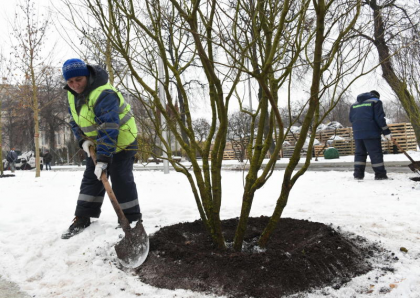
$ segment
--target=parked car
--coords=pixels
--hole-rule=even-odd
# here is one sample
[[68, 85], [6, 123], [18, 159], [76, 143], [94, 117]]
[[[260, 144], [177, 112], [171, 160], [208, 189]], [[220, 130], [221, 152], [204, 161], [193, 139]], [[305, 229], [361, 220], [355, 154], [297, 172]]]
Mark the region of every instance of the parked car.
[[[32, 151], [27, 151], [29, 152], [24, 152], [22, 155], [18, 156], [17, 160], [15, 162], [16, 169], [27, 170], [29, 170], [36, 167], [35, 156], [34, 152]], [[40, 169], [43, 170], [43, 159], [44, 158], [40, 157]]]
[[[15, 165], [16, 169], [26, 170], [30, 170], [36, 167], [36, 164], [35, 155], [33, 151], [27, 151], [29, 152], [25, 152], [21, 155], [19, 155], [15, 162]], [[3, 169], [6, 170], [10, 170], [9, 163], [7, 159], [3, 159]], [[43, 159], [44, 158], [40, 157], [40, 169], [43, 170]]]

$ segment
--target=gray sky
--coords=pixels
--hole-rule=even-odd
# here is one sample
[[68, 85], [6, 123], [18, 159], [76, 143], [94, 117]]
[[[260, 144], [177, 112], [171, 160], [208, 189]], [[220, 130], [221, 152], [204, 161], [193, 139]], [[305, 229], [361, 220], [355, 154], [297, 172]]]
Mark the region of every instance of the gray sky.
[[[77, 54], [68, 45], [64, 39], [67, 35], [62, 33], [62, 29], [57, 26], [59, 18], [56, 11], [51, 3], [54, 3], [54, 6], [61, 5], [61, 1], [41, 0], [31, 0], [35, 5], [39, 22], [42, 22], [49, 14], [51, 20], [48, 31], [48, 35], [44, 47], [44, 51], [43, 55], [47, 55], [51, 53], [52, 57], [52, 65], [54, 66], [61, 67], [62, 63], [69, 58], [77, 57]], [[16, 12], [22, 14], [22, 10], [17, 5], [25, 1], [19, 0], [6, 0], [2, 1], [0, 13], [0, 37], [1, 39], [0, 48], [6, 57], [8, 57], [11, 50], [11, 46], [14, 42], [12, 35]]]

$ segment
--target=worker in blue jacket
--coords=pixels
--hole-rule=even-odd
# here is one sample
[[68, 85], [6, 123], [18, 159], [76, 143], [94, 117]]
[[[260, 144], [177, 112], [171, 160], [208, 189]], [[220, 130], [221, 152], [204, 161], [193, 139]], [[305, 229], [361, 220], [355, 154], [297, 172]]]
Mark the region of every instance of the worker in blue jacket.
[[383, 134], [387, 140], [391, 140], [391, 132], [386, 123], [382, 102], [380, 99], [380, 94], [374, 90], [369, 92], [360, 94], [357, 96], [357, 100], [351, 107], [349, 117], [352, 124], [354, 141], [355, 141], [354, 174], [353, 173], [355, 179], [362, 180], [364, 177], [367, 155], [369, 155], [375, 175], [375, 180], [381, 180], [388, 179], [387, 174], [383, 160], [383, 155], [381, 141], [381, 135]]
[[[62, 236], [63, 239], [67, 239], [81, 232], [91, 224], [90, 218], [98, 218], [101, 212], [101, 208], [104, 198], [105, 190], [100, 178], [103, 170], [110, 176], [113, 190], [124, 214], [130, 223], [141, 220], [141, 216], [137, 190], [133, 175], [133, 168], [134, 156], [137, 151], [137, 126], [129, 105], [121, 94], [108, 81], [108, 73], [100, 67], [88, 65], [83, 61], [77, 58], [68, 60], [62, 65], [63, 76], [67, 84], [63, 89], [67, 89], [70, 117], [70, 125], [79, 145], [86, 153], [88, 157], [84, 174], [82, 180], [73, 222]], [[96, 167], [90, 155], [89, 148], [93, 146], [96, 151], [97, 160]]]

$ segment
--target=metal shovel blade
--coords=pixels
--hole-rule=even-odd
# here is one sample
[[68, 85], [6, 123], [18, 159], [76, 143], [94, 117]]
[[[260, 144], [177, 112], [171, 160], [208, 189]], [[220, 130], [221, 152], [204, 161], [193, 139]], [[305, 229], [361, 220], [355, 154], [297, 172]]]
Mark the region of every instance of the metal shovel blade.
[[115, 246], [115, 250], [120, 262], [124, 267], [129, 268], [136, 268], [140, 266], [146, 259], [149, 251], [149, 238], [147, 234], [141, 221], [138, 221], [135, 227], [125, 232], [125, 237], [119, 242]]
[[414, 172], [418, 174], [420, 174], [420, 162], [416, 161], [415, 161], [407, 166]]
[[416, 161], [414, 161], [411, 157], [399, 144], [396, 140], [396, 139], [392, 137], [393, 138], [391, 138], [393, 142], [398, 148], [412, 163], [407, 166], [414, 172], [420, 175], [420, 162]]

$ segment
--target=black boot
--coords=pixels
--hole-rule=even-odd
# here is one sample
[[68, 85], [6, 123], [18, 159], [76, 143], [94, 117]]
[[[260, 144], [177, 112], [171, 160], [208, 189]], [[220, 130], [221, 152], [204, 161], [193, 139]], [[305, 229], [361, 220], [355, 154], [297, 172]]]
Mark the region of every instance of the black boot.
[[375, 180], [387, 180], [389, 179], [387, 175], [385, 174], [375, 174]]
[[364, 178], [364, 172], [358, 171], [354, 171], [353, 175], [355, 180], [363, 180]]
[[72, 224], [70, 226], [66, 232], [62, 234], [61, 238], [64, 239], [68, 239], [80, 233], [91, 224], [90, 219], [89, 217], [75, 217]]
[[360, 166], [358, 166], [354, 168], [354, 172], [353, 175], [355, 180], [363, 180], [364, 178], [365, 172], [365, 168]]

